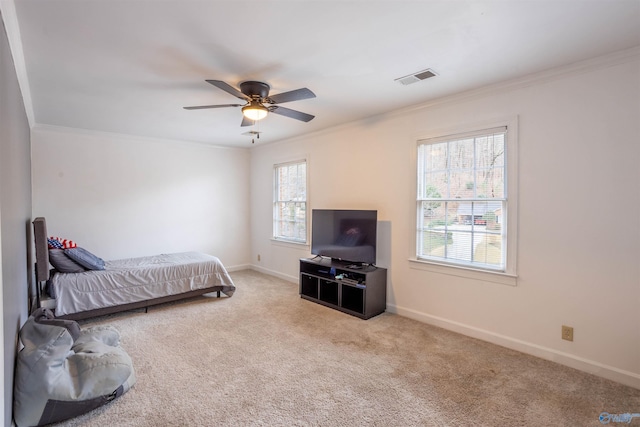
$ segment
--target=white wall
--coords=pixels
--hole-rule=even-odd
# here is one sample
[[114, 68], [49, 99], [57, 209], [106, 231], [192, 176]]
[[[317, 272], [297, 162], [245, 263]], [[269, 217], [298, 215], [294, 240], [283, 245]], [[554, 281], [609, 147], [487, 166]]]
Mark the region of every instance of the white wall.
[[[640, 388], [640, 182], [640, 57], [637, 50], [630, 54], [616, 55], [433, 103], [428, 106], [370, 119], [320, 133], [253, 149], [251, 153], [252, 261], [257, 268], [296, 280], [299, 257], [308, 255], [308, 247], [285, 246], [271, 241], [272, 164], [295, 158], [308, 158], [310, 208], [357, 208], [378, 209], [380, 219], [390, 226], [388, 310], [556, 361]], [[518, 286], [510, 286], [422, 270], [410, 262], [415, 225], [414, 163], [416, 139], [440, 130], [490, 122], [507, 117], [518, 117], [519, 142]], [[574, 342], [561, 341], [561, 324], [575, 327]]]
[[0, 322], [0, 335], [3, 345], [0, 361], [0, 378], [2, 385], [0, 392], [0, 423], [6, 426], [11, 425], [13, 398], [13, 382], [16, 353], [18, 349], [18, 332], [28, 315], [28, 288], [33, 285], [32, 246], [30, 217], [31, 213], [31, 192], [29, 126], [2, 16], [0, 16], [0, 303], [2, 314]]
[[162, 141], [55, 128], [36, 128], [32, 133], [33, 216], [45, 216], [49, 234], [71, 239], [105, 260], [193, 250], [216, 255], [229, 269], [249, 264], [249, 152], [245, 149], [218, 148], [201, 144]]

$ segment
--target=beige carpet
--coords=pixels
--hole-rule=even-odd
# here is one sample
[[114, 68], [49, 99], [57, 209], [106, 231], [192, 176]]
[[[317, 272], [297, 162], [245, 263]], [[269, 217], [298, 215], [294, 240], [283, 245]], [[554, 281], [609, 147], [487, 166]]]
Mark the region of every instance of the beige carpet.
[[[121, 331], [122, 345], [133, 358], [138, 380], [133, 389], [113, 402], [90, 413], [58, 425], [79, 426], [475, 426], [599, 426], [599, 413], [640, 413], [640, 391], [543, 360], [387, 313], [365, 321], [299, 298], [297, 285], [251, 271], [232, 273], [238, 290], [232, 298], [203, 298], [141, 311], [113, 315], [83, 323], [83, 327], [109, 323]], [[640, 419], [634, 419], [631, 425], [640, 425]]]

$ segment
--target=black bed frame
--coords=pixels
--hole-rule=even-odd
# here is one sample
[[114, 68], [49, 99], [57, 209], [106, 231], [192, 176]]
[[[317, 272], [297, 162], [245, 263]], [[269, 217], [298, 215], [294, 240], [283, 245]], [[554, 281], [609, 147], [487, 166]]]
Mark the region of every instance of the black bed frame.
[[[218, 285], [177, 294], [124, 304], [73, 313], [57, 317], [61, 319], [80, 320], [126, 311], [140, 309], [144, 308], [145, 310], [154, 305], [196, 297], [205, 294], [216, 292], [219, 299], [224, 286]], [[49, 257], [47, 239], [46, 221], [44, 217], [38, 217], [33, 221], [36, 258], [35, 268], [36, 276], [36, 301], [37, 307], [41, 306], [44, 289], [44, 285], [50, 277]]]

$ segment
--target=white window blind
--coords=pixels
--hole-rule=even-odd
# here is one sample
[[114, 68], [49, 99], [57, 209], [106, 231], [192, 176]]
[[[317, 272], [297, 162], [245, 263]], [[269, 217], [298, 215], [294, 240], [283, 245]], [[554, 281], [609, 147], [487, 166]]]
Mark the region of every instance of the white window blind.
[[420, 259], [495, 271], [505, 271], [507, 262], [507, 175], [506, 171], [507, 127], [501, 127], [418, 141], [417, 224], [416, 258]]
[[273, 222], [273, 237], [276, 239], [290, 241], [300, 243], [306, 243], [307, 239], [307, 225], [306, 205], [307, 193], [306, 160], [283, 164], [274, 165], [274, 189]]

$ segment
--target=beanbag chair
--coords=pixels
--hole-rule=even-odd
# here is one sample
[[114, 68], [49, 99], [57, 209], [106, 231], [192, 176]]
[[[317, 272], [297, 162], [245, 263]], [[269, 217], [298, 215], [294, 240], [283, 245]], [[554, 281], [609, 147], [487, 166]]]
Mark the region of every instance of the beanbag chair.
[[115, 328], [108, 326], [93, 327], [82, 330], [75, 321], [56, 319], [50, 310], [39, 308], [29, 318], [20, 331], [19, 336], [24, 347], [18, 353], [14, 386], [14, 419], [18, 427], [37, 426], [57, 422], [86, 413], [113, 400], [129, 390], [136, 381], [132, 361], [128, 355], [119, 345], [120, 334]]

